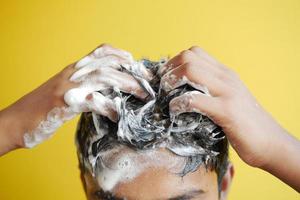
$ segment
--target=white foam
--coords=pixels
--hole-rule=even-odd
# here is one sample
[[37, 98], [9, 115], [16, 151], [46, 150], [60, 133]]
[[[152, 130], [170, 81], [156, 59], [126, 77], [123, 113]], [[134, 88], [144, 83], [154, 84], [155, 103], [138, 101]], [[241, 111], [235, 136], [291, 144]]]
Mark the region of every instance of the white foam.
[[123, 183], [129, 182], [140, 175], [143, 171], [151, 167], [164, 167], [171, 172], [178, 173], [183, 169], [185, 162], [185, 158], [177, 156], [165, 150], [161, 151], [159, 149], [142, 151], [143, 152], [135, 152], [124, 146], [120, 146], [113, 149], [111, 151], [105, 152], [105, 155], [101, 155], [101, 159], [103, 163], [102, 167], [95, 173], [95, 177], [97, 180], [100, 187], [105, 191], [112, 191], [118, 184]]
[[195, 99], [197, 95], [208, 95], [203, 93], [199, 91], [188, 91], [180, 96], [176, 97], [170, 101], [169, 107], [170, 109], [170, 114], [173, 115], [178, 115], [182, 113], [189, 112], [194, 112], [199, 113], [203, 115], [205, 115], [207, 114], [203, 112], [196, 108], [194, 104], [192, 106], [192, 102], [195, 102]]
[[48, 114], [46, 120], [42, 121], [34, 131], [27, 133], [24, 134], [24, 139], [25, 147], [30, 148], [31, 148], [51, 137], [54, 132], [66, 121], [71, 119], [76, 116], [76, 112], [75, 114], [71, 109], [67, 107], [61, 107], [63, 108], [54, 107]]
[[170, 91], [183, 85], [188, 84], [198, 90], [201, 90], [205, 94], [209, 96], [211, 96], [211, 95], [207, 87], [206, 86], [192, 81], [184, 75], [180, 77], [178, 77], [174, 74], [172, 73], [172, 69], [171, 71], [167, 72], [162, 78], [161, 84], [162, 83], [161, 87], [166, 91]]
[[[79, 87], [68, 90], [64, 95], [64, 99], [67, 106], [54, 108], [47, 114], [46, 119], [40, 122], [37, 128], [30, 132], [24, 134], [24, 139], [25, 147], [31, 148], [47, 139], [51, 137], [56, 130], [66, 121], [69, 120], [80, 113], [90, 111], [107, 116], [112, 120], [116, 120], [114, 114], [116, 111], [113, 100], [97, 92], [109, 88], [117, 87], [118, 88], [123, 87], [126, 83], [128, 88], [136, 88], [137, 84], [134, 80], [128, 81], [128, 77], [125, 83], [121, 74], [117, 69], [119, 69], [121, 64], [129, 64], [134, 62], [132, 55], [124, 50], [116, 49], [106, 46], [104, 46], [97, 49], [89, 55], [80, 60], [75, 66], [79, 70], [71, 76], [70, 81], [79, 83]], [[141, 72], [145, 73], [145, 69]], [[134, 93], [137, 91], [132, 91], [130, 92]]]

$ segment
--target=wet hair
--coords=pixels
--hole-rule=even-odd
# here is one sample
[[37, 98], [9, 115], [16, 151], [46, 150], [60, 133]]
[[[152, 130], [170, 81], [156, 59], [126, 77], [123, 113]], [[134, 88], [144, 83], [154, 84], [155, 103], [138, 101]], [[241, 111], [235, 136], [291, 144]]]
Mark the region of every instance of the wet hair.
[[169, 103], [172, 99], [189, 91], [198, 90], [187, 84], [168, 92], [164, 91], [161, 87], [159, 69], [166, 61], [154, 62], [147, 60], [140, 60], [139, 65], [151, 71], [154, 76], [150, 81], [146, 81], [141, 72], [135, 68], [122, 67], [123, 71], [132, 75], [149, 94], [146, 100], [141, 100], [132, 95], [122, 92], [117, 89], [110, 89], [100, 92], [115, 101], [118, 115], [118, 122], [113, 122], [109, 118], [90, 112], [82, 114], [77, 129], [76, 141], [81, 170], [87, 170], [93, 174], [102, 163], [101, 154], [102, 153], [115, 148], [120, 145], [125, 145], [136, 151], [140, 151], [164, 147], [178, 156], [186, 158], [185, 166], [179, 175], [184, 176], [189, 173], [195, 171], [202, 165], [211, 170], [215, 170], [218, 176], [219, 192], [221, 181], [226, 171], [228, 163], [228, 142], [221, 128], [206, 116], [202, 114], [194, 112], [183, 113], [175, 116], [169, 114]]

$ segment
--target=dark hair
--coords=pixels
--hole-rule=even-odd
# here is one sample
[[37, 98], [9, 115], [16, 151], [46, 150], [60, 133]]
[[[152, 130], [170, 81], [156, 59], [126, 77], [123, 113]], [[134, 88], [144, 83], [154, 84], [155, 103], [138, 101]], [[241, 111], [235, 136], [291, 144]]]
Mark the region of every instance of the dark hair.
[[[86, 113], [82, 114], [78, 125], [76, 140], [78, 148], [78, 154], [82, 171], [88, 169], [93, 173], [101, 161], [100, 153], [112, 149], [121, 144], [136, 150], [145, 150], [160, 147], [163, 143], [165, 148], [178, 155], [186, 158], [186, 164], [180, 175], [183, 176], [198, 169], [200, 165], [204, 164], [208, 170], [215, 170], [218, 176], [219, 192], [221, 181], [226, 171], [228, 163], [228, 142], [221, 128], [206, 116], [195, 112], [183, 113], [176, 116], [170, 116], [169, 111], [169, 103], [173, 98], [182, 94], [196, 89], [189, 85], [184, 85], [170, 92], [162, 91], [160, 85], [160, 77], [157, 72], [158, 68], [164, 63], [160, 62], [153, 62], [146, 60], [142, 60], [143, 65], [155, 75], [151, 81], [147, 82], [137, 73], [124, 68], [123, 70], [135, 77], [150, 95], [146, 101], [142, 101], [131, 95], [115, 90], [105, 91], [105, 94], [112, 99], [116, 99], [118, 118], [117, 124], [108, 118], [94, 113]], [[183, 148], [188, 148], [192, 150], [183, 154], [177, 150]]]

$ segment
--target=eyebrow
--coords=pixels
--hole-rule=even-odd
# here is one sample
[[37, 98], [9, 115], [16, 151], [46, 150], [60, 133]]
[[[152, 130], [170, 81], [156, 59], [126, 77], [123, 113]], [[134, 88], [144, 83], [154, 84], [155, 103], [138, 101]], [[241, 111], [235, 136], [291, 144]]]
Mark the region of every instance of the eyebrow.
[[108, 192], [104, 192], [101, 188], [100, 190], [98, 190], [93, 193], [96, 198], [100, 200], [125, 200], [125, 198], [115, 197], [112, 193]]
[[[192, 190], [180, 195], [166, 199], [169, 200], [190, 200], [197, 196], [198, 195], [205, 193], [204, 191], [200, 189], [201, 190]], [[115, 197], [112, 193], [108, 192], [105, 192], [101, 189], [94, 192], [94, 194], [98, 199], [105, 200], [125, 200], [126, 198]]]
[[204, 194], [205, 192], [206, 191], [199, 189], [201, 190], [192, 190], [180, 195], [166, 199], [169, 200], [190, 200], [197, 196], [201, 194]]

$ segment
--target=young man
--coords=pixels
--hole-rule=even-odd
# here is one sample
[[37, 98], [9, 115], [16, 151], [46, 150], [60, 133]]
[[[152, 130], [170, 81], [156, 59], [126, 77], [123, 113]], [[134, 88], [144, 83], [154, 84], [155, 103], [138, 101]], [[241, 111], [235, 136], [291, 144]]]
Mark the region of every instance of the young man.
[[[169, 61], [161, 71], [161, 81], [165, 91], [171, 91], [187, 83], [194, 87], [201, 88], [203, 92], [188, 92], [176, 97], [169, 102], [169, 110], [172, 115], [188, 112], [194, 112], [203, 114], [221, 127], [227, 138], [240, 157], [248, 164], [254, 167], [258, 167], [271, 173], [298, 191], [300, 191], [300, 173], [298, 169], [300, 164], [300, 146], [299, 141], [290, 135], [262, 108], [233, 71], [224, 66], [198, 47], [193, 47], [180, 53]], [[148, 95], [137, 79], [120, 69], [132, 65], [132, 58], [129, 53], [112, 47], [108, 45], [103, 45], [77, 63], [70, 65], [47, 82], [12, 105], [0, 112], [0, 155], [17, 148], [32, 147], [50, 137], [53, 132], [67, 120], [80, 113], [91, 111], [99, 115], [105, 116], [112, 121], [118, 121], [117, 111], [114, 102], [98, 92], [113, 88], [117, 88], [121, 91], [132, 94], [138, 98], [145, 99]], [[151, 80], [151, 75], [147, 71], [143, 71], [146, 77]], [[286, 162], [281, 162], [284, 157]]]
[[[204, 88], [193, 84], [183, 83], [175, 89], [166, 88], [161, 82], [165, 65], [164, 61], [160, 62], [152, 62], [148, 60], [142, 60], [134, 63], [127, 67], [126, 71], [138, 80], [141, 85], [148, 94], [145, 98], [141, 99], [127, 93], [108, 88], [101, 93], [115, 102], [118, 120], [114, 121], [107, 117], [93, 113], [84, 113], [79, 123], [76, 140], [82, 176], [88, 199], [225, 199], [233, 173], [233, 168], [228, 161], [228, 142], [220, 128], [216, 125], [206, 116], [196, 112], [170, 113], [169, 105], [171, 101], [182, 94], [202, 93], [209, 96]], [[150, 73], [152, 78], [147, 78]], [[184, 105], [178, 104], [179, 107]]]
[[[174, 200], [203, 199], [215, 200], [220, 199], [226, 199], [227, 193], [234, 173], [233, 167], [228, 160], [228, 141], [219, 133], [217, 137], [212, 137], [214, 130], [219, 130], [213, 123], [203, 116], [192, 121], [180, 128], [192, 125], [198, 120], [198, 128], [185, 132], [171, 132], [170, 136], [166, 137], [162, 137], [163, 132], [155, 133], [155, 137], [139, 143], [120, 138], [116, 129], [117, 125], [107, 118], [90, 113], [86, 113], [82, 115], [78, 126], [76, 140], [82, 180], [88, 200], [125, 199], [137, 199], [141, 200], [150, 199], [170, 199]], [[130, 132], [128, 134], [137, 135], [137, 132]]]

